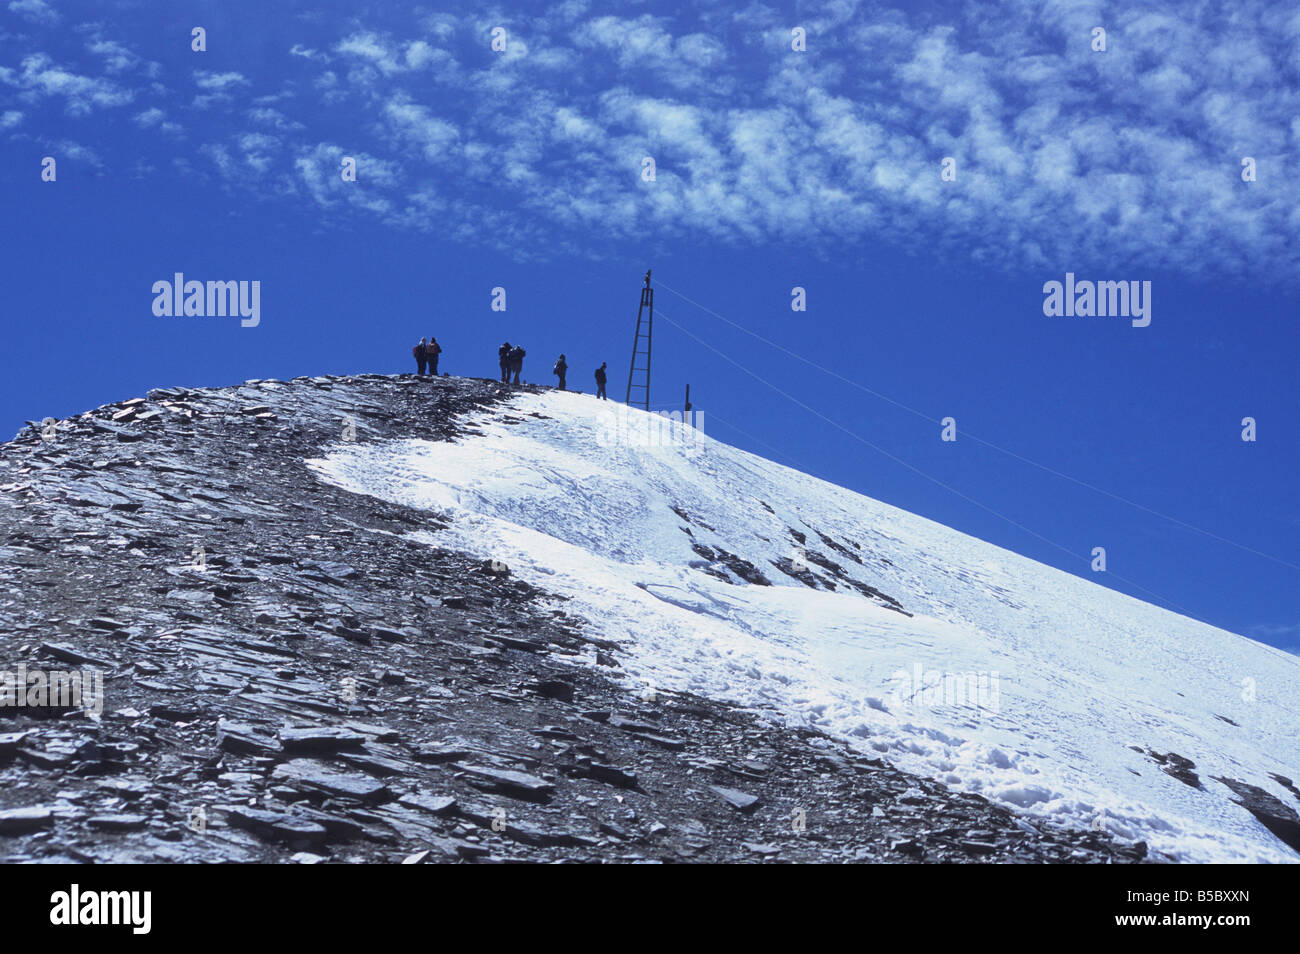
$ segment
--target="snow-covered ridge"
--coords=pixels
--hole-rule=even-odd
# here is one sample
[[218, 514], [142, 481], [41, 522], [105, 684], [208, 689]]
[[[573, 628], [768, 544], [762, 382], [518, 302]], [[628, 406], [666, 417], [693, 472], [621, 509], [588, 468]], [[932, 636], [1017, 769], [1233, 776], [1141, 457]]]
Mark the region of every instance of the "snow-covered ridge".
[[[483, 434], [456, 443], [339, 444], [326, 458], [308, 462], [322, 478], [353, 491], [443, 513], [452, 523], [427, 542], [505, 561], [523, 580], [568, 599], [565, 608], [626, 647], [625, 670], [637, 685], [688, 691], [764, 710], [787, 723], [814, 726], [913, 771], [1023, 810], [1083, 827], [1098, 825], [1186, 861], [1296, 861], [1298, 856], [1255, 819], [1214, 776], [1245, 780], [1295, 807], [1295, 796], [1272, 775], [1295, 778], [1300, 766], [1300, 659], [1239, 636], [1177, 615], [671, 424], [669, 441], [643, 442], [621, 425], [624, 407], [565, 392], [519, 395], [504, 414], [477, 424]], [[1155, 757], [1172, 753], [1192, 761], [1199, 789], [1165, 772]]]

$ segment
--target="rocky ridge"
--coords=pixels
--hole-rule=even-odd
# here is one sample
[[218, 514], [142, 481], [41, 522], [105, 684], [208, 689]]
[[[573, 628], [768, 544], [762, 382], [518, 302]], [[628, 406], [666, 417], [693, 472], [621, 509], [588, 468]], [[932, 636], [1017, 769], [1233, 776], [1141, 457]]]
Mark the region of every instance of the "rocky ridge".
[[95, 669], [104, 675], [103, 713], [52, 708], [0, 707], [0, 850], [7, 861], [888, 861], [1131, 862], [1146, 858], [1145, 845], [1127, 846], [1101, 833], [1062, 830], [871, 760], [832, 740], [697, 697], [630, 691], [618, 677], [618, 647], [595, 638], [553, 598], [512, 577], [508, 567], [408, 541], [408, 530], [437, 530], [440, 517], [349, 493], [316, 480], [303, 462], [340, 440], [457, 439], [483, 413], [507, 413], [511, 389], [483, 379], [361, 375], [250, 382], [227, 389], [166, 388], [56, 423], [34, 424], [0, 449], [0, 607], [5, 669]]

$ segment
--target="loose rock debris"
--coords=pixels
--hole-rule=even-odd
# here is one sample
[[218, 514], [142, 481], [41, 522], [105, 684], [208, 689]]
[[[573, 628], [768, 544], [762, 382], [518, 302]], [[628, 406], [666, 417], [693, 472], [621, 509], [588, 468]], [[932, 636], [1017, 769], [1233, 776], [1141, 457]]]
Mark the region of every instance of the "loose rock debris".
[[[166, 388], [21, 434], [0, 448], [0, 622], [5, 630], [3, 667], [97, 667], [104, 678], [103, 711], [0, 707], [0, 855], [7, 861], [162, 862], [823, 861], [1131, 862], [1147, 853], [1098, 833], [1058, 829], [862, 756], [816, 733], [792, 730], [706, 699], [662, 693], [646, 700], [618, 683], [618, 651], [500, 564], [407, 541], [403, 533], [441, 527], [440, 517], [349, 493], [316, 480], [304, 463], [340, 440], [453, 440], [509, 398], [512, 390], [483, 379], [361, 375], [252, 382], [224, 389]], [[758, 578], [762, 571], [731, 561], [730, 570]], [[600, 666], [564, 665], [579, 656], [598, 659]]]

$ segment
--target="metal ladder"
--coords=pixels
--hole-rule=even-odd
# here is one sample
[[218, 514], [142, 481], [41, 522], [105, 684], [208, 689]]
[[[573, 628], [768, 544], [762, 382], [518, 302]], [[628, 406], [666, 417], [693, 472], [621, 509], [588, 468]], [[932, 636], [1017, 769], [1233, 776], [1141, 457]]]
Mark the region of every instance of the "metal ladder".
[[[651, 271], [647, 270], [639, 304], [634, 345], [629, 373], [625, 403], [631, 406], [631, 396], [634, 389], [644, 390], [643, 401], [638, 401], [648, 412], [650, 407], [650, 385], [651, 343], [653, 320], [653, 290], [650, 285]], [[636, 375], [638, 371], [644, 372], [644, 383], [636, 383]], [[638, 367], [637, 358], [643, 355], [645, 360], [644, 367]], [[641, 351], [640, 342], [644, 336], [645, 350]], [[643, 335], [643, 314], [645, 331]]]

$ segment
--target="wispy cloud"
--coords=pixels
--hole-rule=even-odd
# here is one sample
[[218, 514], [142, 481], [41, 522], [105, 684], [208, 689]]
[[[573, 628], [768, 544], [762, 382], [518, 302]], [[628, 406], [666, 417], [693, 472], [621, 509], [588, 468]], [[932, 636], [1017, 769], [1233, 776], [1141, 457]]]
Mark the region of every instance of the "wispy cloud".
[[139, 65], [141, 61], [139, 57], [122, 44], [114, 40], [96, 38], [87, 44], [87, 49], [103, 58], [107, 71], [111, 73], [123, 73]]
[[302, 130], [306, 128], [304, 124], [290, 119], [281, 111], [269, 106], [258, 106], [249, 110], [247, 115], [258, 124], [286, 132]]
[[707, 80], [721, 83], [730, 88], [734, 75], [723, 70], [728, 56], [726, 47], [711, 34], [697, 32], [674, 37], [668, 20], [646, 14], [636, 18], [601, 16], [583, 23], [574, 33], [574, 42], [585, 58], [588, 51], [597, 50], [611, 55], [620, 69], [654, 71], [675, 87], [685, 90], [695, 88]]
[[[1299, 277], [1300, 11], [1262, 0], [1222, 8], [1207, 1], [1101, 12], [1063, 0], [922, 12], [831, 0], [791, 13], [760, 5], [694, 16], [592, 15], [583, 2], [565, 2], [527, 17], [424, 15], [400, 25], [311, 19], [314, 31], [283, 51], [290, 88], [262, 90], [242, 72], [196, 70], [194, 106], [218, 114], [224, 127], [202, 156], [223, 175], [275, 177], [331, 213], [373, 214], [400, 228], [444, 228], [448, 214], [460, 215], [470, 240], [591, 249], [645, 234], [745, 243], [797, 241], [829, 250], [870, 240], [1009, 269], [1113, 266]], [[0, 78], [33, 102], [63, 96], [72, 115], [129, 101], [134, 93], [119, 82], [142, 57], [119, 42], [97, 37], [92, 45], [103, 75], [82, 74], [35, 53]], [[327, 180], [321, 142], [385, 163], [360, 202], [344, 202]], [[136, 116], [143, 127], [167, 130], [160, 101]], [[505, 53], [491, 50], [491, 30], [500, 23], [508, 33]], [[275, 134], [275, 142], [244, 149], [240, 135]], [[1254, 159], [1258, 181], [1241, 180], [1242, 158]], [[1096, 25], [1107, 30], [1106, 52], [1091, 49]], [[806, 31], [806, 52], [790, 48], [795, 25]], [[955, 182], [939, 177], [943, 158], [955, 160]], [[655, 180], [641, 178], [645, 158], [654, 159]]]
[[308, 48], [300, 44], [294, 44], [289, 51], [291, 55], [322, 62], [329, 62], [329, 56], [314, 49]]
[[183, 130], [181, 125], [167, 119], [166, 111], [158, 107], [151, 107], [133, 116], [133, 121], [143, 129], [156, 129], [175, 136], [183, 135]]
[[202, 91], [193, 98], [192, 105], [195, 109], [205, 110], [220, 106], [226, 106], [232, 104], [235, 98], [233, 94], [242, 87], [251, 85], [249, 80], [237, 71], [217, 72], [196, 70], [193, 75], [194, 84]]
[[135, 93], [109, 79], [81, 74], [56, 64], [51, 57], [42, 52], [25, 57], [17, 70], [0, 66], [0, 83], [16, 88], [20, 99], [36, 104], [47, 98], [62, 99], [69, 115], [84, 116], [101, 107], [118, 107], [131, 102]]
[[47, 24], [57, 23], [60, 18], [58, 14], [46, 0], [13, 0], [8, 5], [8, 10], [36, 23]]

